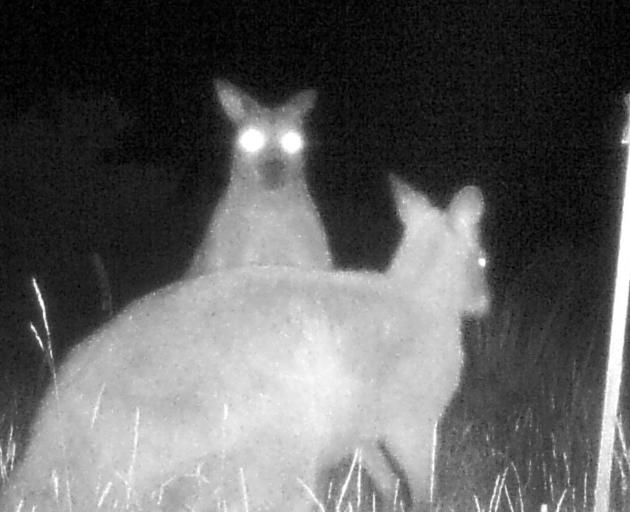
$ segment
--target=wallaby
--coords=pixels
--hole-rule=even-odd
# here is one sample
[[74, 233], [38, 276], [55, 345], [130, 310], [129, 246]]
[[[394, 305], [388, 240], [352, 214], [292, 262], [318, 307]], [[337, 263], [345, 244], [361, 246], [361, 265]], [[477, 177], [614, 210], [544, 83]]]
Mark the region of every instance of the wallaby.
[[224, 80], [215, 80], [215, 87], [218, 100], [224, 112], [237, 129], [232, 151], [229, 183], [226, 191], [215, 208], [210, 225], [186, 275], [192, 277], [223, 269], [249, 265], [284, 265], [310, 269], [328, 269], [332, 264], [328, 244], [321, 220], [307, 188], [304, 153], [307, 145], [304, 130], [305, 118], [314, 107], [316, 96], [315, 90], [305, 90], [295, 95], [282, 105], [275, 108], [264, 107], [246, 93]]
[[[396, 185], [400, 214], [406, 231], [389, 273], [311, 271], [287, 267], [246, 267], [179, 282], [142, 298], [73, 350], [57, 374], [57, 386], [43, 399], [23, 461], [18, 464], [0, 498], [0, 509], [64, 511], [85, 512], [96, 510], [214, 510], [218, 504], [230, 510], [310, 510], [313, 502], [307, 489], [317, 494], [319, 468], [328, 468], [356, 447], [372, 447], [383, 442], [406, 474], [416, 509], [427, 503], [432, 429], [458, 384], [462, 364], [460, 322], [462, 315], [482, 315], [488, 307], [488, 292], [477, 259], [480, 253], [478, 234], [483, 205], [479, 191], [471, 186], [459, 192], [444, 212], [406, 186]], [[382, 493], [392, 489], [391, 469], [376, 449], [366, 466]]]
[[[404, 228], [404, 234], [385, 274], [392, 283], [408, 283], [407, 292], [417, 295], [418, 311], [432, 311], [436, 317], [430, 321], [419, 318], [417, 323], [420, 336], [429, 329], [425, 337], [432, 340], [432, 347], [438, 349], [440, 337], [437, 333], [460, 325], [461, 316], [481, 317], [488, 311], [490, 296], [486, 276], [487, 256], [480, 242], [479, 224], [483, 210], [483, 199], [477, 187], [464, 187], [453, 200], [447, 212], [443, 212], [433, 206], [427, 197], [411, 188], [407, 183], [391, 175], [391, 182], [398, 213]], [[382, 437], [376, 442], [347, 446], [347, 453], [331, 443], [327, 456], [321, 456], [319, 464], [318, 496], [329, 498], [329, 505], [339, 508], [339, 497], [330, 486], [330, 477], [342, 456], [350, 457], [357, 448], [361, 449], [362, 464], [376, 485], [383, 499], [394, 498], [400, 477], [406, 478], [412, 490], [417, 492], [413, 502], [420, 502], [419, 508], [428, 507], [429, 496], [430, 462], [433, 428], [457, 387], [462, 362], [447, 353], [454, 348], [453, 339], [443, 336], [445, 353], [435, 349], [433, 357], [438, 356], [435, 366], [426, 366], [442, 384], [440, 391], [436, 393], [429, 373], [424, 373], [418, 357], [408, 358], [408, 365], [400, 364], [389, 382], [395, 390], [391, 393], [384, 389], [382, 396], [391, 401], [391, 409], [384, 413], [384, 418], [390, 418], [393, 425], [401, 425], [408, 430], [399, 432], [400, 439], [396, 439], [395, 428], [387, 429], [391, 435]], [[402, 391], [407, 384], [413, 389], [414, 375], [429, 387], [417, 390], [418, 394], [427, 393], [425, 399], [409, 399], [409, 390]], [[411, 349], [426, 350], [427, 346], [418, 342], [410, 344]], [[459, 251], [457, 256], [447, 254], [449, 243], [452, 250]], [[409, 413], [400, 423], [401, 414], [406, 408]], [[393, 468], [389, 459], [393, 456], [398, 467]], [[434, 408], [421, 409], [422, 404], [429, 405], [433, 402]], [[435, 331], [431, 331], [429, 325], [435, 321]], [[398, 473], [395, 469], [404, 469], [407, 475]], [[450, 269], [447, 261], [456, 263]], [[425, 492], [418, 497], [418, 488]], [[440, 364], [440, 356], [447, 364]], [[409, 375], [404, 377], [403, 367]], [[434, 392], [432, 400], [427, 397]], [[446, 312], [452, 315], [449, 321]]]

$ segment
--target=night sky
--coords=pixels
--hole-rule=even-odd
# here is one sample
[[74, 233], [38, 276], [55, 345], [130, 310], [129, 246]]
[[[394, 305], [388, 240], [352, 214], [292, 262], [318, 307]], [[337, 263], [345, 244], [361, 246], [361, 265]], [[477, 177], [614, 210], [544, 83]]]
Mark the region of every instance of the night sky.
[[[61, 348], [103, 321], [91, 253], [101, 255], [113, 288], [115, 308], [178, 277], [184, 269], [225, 181], [231, 127], [217, 109], [211, 79], [225, 77], [265, 102], [279, 102], [301, 88], [314, 87], [320, 95], [310, 121], [309, 180], [340, 268], [384, 268], [400, 233], [385, 179], [390, 171], [401, 174], [443, 206], [462, 185], [477, 184], [483, 189], [487, 205], [485, 240], [491, 256], [490, 279], [496, 287], [515, 278], [540, 259], [553, 263], [557, 253], [610, 265], [617, 231], [624, 152], [619, 142], [624, 118], [622, 96], [630, 90], [628, 18], [621, 1], [555, 1], [531, 8], [528, 2], [318, 2], [316, 8], [296, 2], [192, 2], [34, 1], [3, 4], [0, 24], [0, 112], [3, 118], [0, 163], [0, 260], [2, 337], [15, 343], [32, 343], [27, 322], [40, 318], [29, 279], [36, 276], [44, 293], [55, 340]], [[99, 166], [59, 166], [57, 155], [44, 155], [56, 142], [22, 134], [20, 119], [53, 116], [50, 105], [62, 94], [111, 98], [135, 121], [103, 155]]]

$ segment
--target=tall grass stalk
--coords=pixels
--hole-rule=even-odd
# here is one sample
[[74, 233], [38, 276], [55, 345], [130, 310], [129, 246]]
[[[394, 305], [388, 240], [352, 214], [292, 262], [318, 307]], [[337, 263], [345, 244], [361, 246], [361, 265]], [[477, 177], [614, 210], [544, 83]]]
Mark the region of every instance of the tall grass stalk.
[[[41, 349], [46, 356], [50, 368], [54, 395], [56, 402], [58, 416], [62, 416], [59, 410], [59, 397], [57, 377], [53, 350], [52, 345], [52, 337], [45, 303], [38, 284], [36, 278], [32, 277], [32, 285], [36, 295], [44, 326], [45, 336], [45, 343], [42, 339], [34, 323], [30, 322], [30, 328]], [[68, 512], [72, 512], [72, 507], [70, 483], [67, 465], [64, 470], [63, 478], [65, 495], [68, 506]], [[59, 500], [59, 492], [57, 479], [58, 475], [54, 475], [55, 483], [56, 495]], [[63, 437], [60, 440], [64, 454], [66, 451], [66, 443]]]

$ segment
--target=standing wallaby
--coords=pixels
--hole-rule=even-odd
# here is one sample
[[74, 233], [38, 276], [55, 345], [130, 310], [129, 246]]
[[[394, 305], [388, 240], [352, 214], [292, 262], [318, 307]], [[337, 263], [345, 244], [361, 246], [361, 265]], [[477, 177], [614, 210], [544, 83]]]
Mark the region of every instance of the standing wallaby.
[[26, 452], [1, 493], [0, 511], [37, 509], [49, 512], [79, 512], [131, 510], [176, 512], [187, 510], [243, 510], [306, 511], [313, 505], [306, 487], [318, 494], [318, 474], [358, 447], [366, 447], [366, 468], [383, 494], [392, 489], [392, 473], [376, 446], [384, 444], [407, 476], [415, 509], [428, 500], [432, 429], [457, 387], [462, 367], [461, 315], [482, 315], [488, 307], [488, 293], [478, 259], [481, 250], [478, 235], [483, 205], [479, 191], [471, 186], [459, 192], [445, 212], [432, 206], [424, 197], [399, 183], [396, 192], [405, 234], [389, 273], [310, 271], [287, 267], [245, 267], [179, 282], [140, 299], [72, 351], [58, 373], [56, 389], [51, 389], [41, 404]]
[[228, 187], [215, 209], [211, 223], [187, 273], [188, 278], [203, 275], [216, 270], [251, 265], [283, 265], [311, 269], [328, 269], [332, 264], [327, 240], [319, 215], [308, 191], [305, 173], [305, 143], [304, 119], [314, 106], [316, 95], [315, 90], [306, 90], [296, 94], [285, 103], [275, 108], [267, 108], [227, 81], [215, 80], [215, 89], [222, 109], [237, 129], [231, 157], [231, 167]]

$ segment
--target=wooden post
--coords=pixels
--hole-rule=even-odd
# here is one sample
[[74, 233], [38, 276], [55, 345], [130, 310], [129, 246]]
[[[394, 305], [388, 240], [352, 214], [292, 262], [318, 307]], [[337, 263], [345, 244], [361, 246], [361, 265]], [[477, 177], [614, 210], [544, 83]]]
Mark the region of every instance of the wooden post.
[[[626, 158], [626, 166], [623, 178], [624, 190], [614, 296], [606, 376], [606, 383], [600, 435], [600, 444], [598, 460], [597, 478], [595, 492], [595, 512], [609, 512], [611, 470], [617, 413], [622, 373], [624, 344], [630, 280], [630, 207], [628, 203], [630, 194], [630, 181], [628, 177], [628, 167], [630, 167], [630, 153]], [[627, 117], [622, 143], [630, 150], [630, 93], [625, 98]]]

